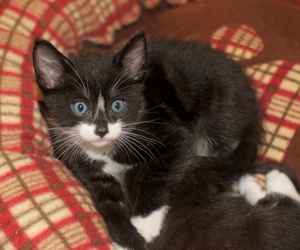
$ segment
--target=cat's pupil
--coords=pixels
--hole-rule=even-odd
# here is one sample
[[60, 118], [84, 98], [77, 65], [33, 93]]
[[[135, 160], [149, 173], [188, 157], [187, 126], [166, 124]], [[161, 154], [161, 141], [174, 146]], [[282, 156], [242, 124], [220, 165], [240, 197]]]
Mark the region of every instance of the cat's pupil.
[[116, 102], [115, 105], [115, 109], [119, 110], [121, 105], [119, 102]]
[[89, 113], [89, 109], [87, 105], [83, 102], [76, 102], [72, 105], [72, 109], [75, 114], [79, 116], [81, 116], [85, 115]]
[[125, 102], [121, 100], [118, 100], [114, 102], [113, 103], [111, 107], [112, 111], [116, 113], [119, 113], [123, 111], [125, 107]]
[[78, 110], [82, 112], [82, 111], [84, 108], [83, 104], [79, 104], [78, 106]]

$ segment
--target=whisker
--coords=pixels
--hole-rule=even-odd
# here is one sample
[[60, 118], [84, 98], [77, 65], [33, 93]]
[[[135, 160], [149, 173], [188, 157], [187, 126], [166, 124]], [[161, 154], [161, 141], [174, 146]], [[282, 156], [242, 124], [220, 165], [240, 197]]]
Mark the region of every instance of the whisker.
[[[152, 158], [153, 162], [156, 162], [157, 164], [157, 160], [154, 155], [149, 149], [148, 147], [138, 140], [139, 139], [135, 137], [135, 134], [132, 134], [131, 136], [126, 136], [126, 137], [130, 143], [131, 142], [134, 145], [140, 150], [147, 154], [150, 158], [151, 160]], [[124, 132], [128, 135], [127, 132]]]
[[87, 67], [86, 64], [84, 68], [85, 72], [85, 79], [87, 87], [86, 90], [87, 88], [87, 93], [89, 97], [90, 95], [89, 84], [87, 74]]
[[[125, 130], [124, 131], [127, 135], [134, 136], [138, 139], [139, 139], [148, 143], [152, 146], [154, 147], [156, 145], [164, 146], [165, 148], [165, 145], [156, 137], [158, 139], [154, 139], [140, 134], [136, 134]], [[144, 131], [150, 134], [151, 136], [152, 134], [150, 132]], [[143, 131], [142, 129], [141, 131]]]
[[115, 93], [118, 87], [128, 79], [128, 76], [127, 78], [123, 76], [126, 76], [126, 72], [124, 71], [122, 71], [116, 78], [110, 90], [111, 95], [112, 94]]
[[70, 61], [66, 61], [67, 63], [71, 68], [77, 76], [79, 79], [81, 83], [84, 90], [86, 91], [86, 86], [85, 86], [83, 81], [76, 69], [75, 69], [71, 63], [68, 62]]
[[74, 86], [80, 90], [80, 91], [87, 92], [86, 89], [86, 87], [81, 83], [76, 80], [76, 78], [75, 78], [71, 75], [65, 72], [63, 74], [67, 76], [73, 80], [73, 82], [71, 81], [66, 81], [66, 83], [72, 84]]
[[131, 126], [143, 124], [156, 124], [161, 125], [164, 123], [159, 123], [155, 121], [160, 120], [162, 119], [158, 118], [156, 119], [144, 121], [134, 122], [126, 124], [124, 124], [124, 128], [126, 126]]
[[[125, 149], [123, 149], [121, 150], [126, 152], [125, 148], [127, 149], [134, 155], [137, 160], [138, 160], [139, 164], [141, 164], [140, 157], [146, 164], [146, 162], [142, 155], [129, 143], [128, 142], [127, 138], [122, 137], [118, 138], [118, 141], [121, 146], [123, 147], [120, 147]], [[127, 153], [126, 153], [127, 155], [129, 154]]]

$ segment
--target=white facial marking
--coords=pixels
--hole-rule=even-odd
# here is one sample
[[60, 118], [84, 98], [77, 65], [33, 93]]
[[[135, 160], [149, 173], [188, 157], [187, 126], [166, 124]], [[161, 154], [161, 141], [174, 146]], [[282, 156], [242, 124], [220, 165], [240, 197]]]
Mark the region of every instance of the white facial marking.
[[120, 122], [116, 122], [115, 124], [108, 124], [108, 130], [109, 132], [102, 138], [95, 134], [96, 125], [92, 124], [88, 124], [82, 123], [76, 126], [76, 130], [77, 129], [80, 136], [84, 141], [89, 143], [92, 147], [98, 148], [101, 152], [106, 147], [113, 144], [115, 141], [120, 135], [122, 131], [122, 126]]
[[145, 238], [146, 242], [151, 242], [154, 238], [158, 236], [161, 230], [163, 223], [165, 217], [168, 211], [169, 207], [168, 206], [164, 206], [154, 211], [146, 217], [138, 216], [131, 218], [131, 222], [136, 228], [141, 235]]
[[98, 99], [97, 107], [96, 111], [96, 115], [95, 113], [94, 117], [97, 117], [99, 113], [99, 111], [100, 111], [104, 112], [105, 110], [105, 104], [104, 99], [101, 93], [100, 92]]
[[282, 172], [281, 172], [277, 170], [273, 170], [266, 175], [266, 189], [268, 194], [271, 193], [279, 193], [290, 197], [295, 200], [300, 201], [300, 196], [290, 178]]

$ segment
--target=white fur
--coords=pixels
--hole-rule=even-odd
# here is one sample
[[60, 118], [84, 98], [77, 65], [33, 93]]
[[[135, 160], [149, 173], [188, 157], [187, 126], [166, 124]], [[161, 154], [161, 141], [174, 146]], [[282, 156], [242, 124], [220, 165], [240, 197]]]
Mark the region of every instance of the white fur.
[[104, 154], [100, 153], [98, 153], [98, 154], [93, 151], [88, 150], [90, 149], [85, 149], [86, 152], [89, 157], [94, 160], [101, 160], [105, 162], [106, 163], [102, 170], [106, 173], [106, 174], [111, 175], [116, 178], [119, 182], [122, 182], [125, 171], [129, 169], [130, 167], [130, 166], [118, 163], [114, 161], [108, 156]]
[[287, 175], [284, 174], [284, 173], [277, 170], [273, 170], [266, 175], [266, 189], [268, 193], [279, 193], [290, 197], [298, 201], [300, 201], [300, 197], [294, 185]]
[[95, 154], [102, 153], [104, 153], [110, 150], [113, 146], [118, 137], [121, 135], [122, 129], [122, 125], [119, 121], [114, 124], [108, 124], [108, 130], [109, 132], [102, 138], [95, 134], [95, 131], [96, 127], [94, 124], [90, 124], [82, 123], [76, 126], [75, 128], [78, 132], [80, 137], [82, 138], [84, 142], [87, 142], [90, 147], [90, 151], [95, 151]]
[[101, 93], [100, 92], [98, 99], [97, 107], [96, 112], [96, 114], [94, 115], [95, 119], [98, 115], [100, 110], [101, 111], [104, 112], [105, 110], [105, 102], [103, 97]]
[[165, 217], [168, 211], [169, 207], [168, 206], [164, 206], [154, 211], [146, 217], [140, 216], [136, 216], [131, 219], [132, 224], [133, 224], [141, 235], [145, 238], [146, 242], [151, 242], [154, 238], [158, 236], [161, 230], [163, 223]]
[[102, 160], [106, 162], [105, 166], [104, 166], [103, 170], [105, 173], [113, 176], [121, 182], [122, 182], [123, 176], [126, 170], [128, 170], [130, 167], [126, 165], [117, 163], [118, 162], [113, 161], [110, 157], [103, 155]]
[[273, 170], [266, 175], [266, 180], [265, 189], [262, 188], [257, 182], [256, 178], [252, 175], [247, 174], [242, 177], [239, 181], [238, 186], [239, 193], [245, 196], [246, 200], [252, 205], [255, 205], [260, 199], [264, 198], [267, 194], [276, 193], [282, 194], [287, 196], [300, 202], [300, 196], [296, 189], [294, 185], [287, 175], [277, 170]]
[[254, 205], [261, 199], [265, 197], [267, 194], [266, 190], [263, 189], [257, 182], [255, 177], [251, 175], [247, 174], [240, 178], [239, 182], [238, 183], [238, 189], [240, 194], [244, 195], [249, 204]]

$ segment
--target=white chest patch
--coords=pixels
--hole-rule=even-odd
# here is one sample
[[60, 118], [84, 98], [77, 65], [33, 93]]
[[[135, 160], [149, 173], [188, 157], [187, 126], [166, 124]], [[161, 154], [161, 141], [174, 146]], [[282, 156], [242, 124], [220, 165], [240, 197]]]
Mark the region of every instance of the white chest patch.
[[145, 238], [146, 242], [151, 242], [154, 238], [158, 236], [161, 230], [163, 223], [165, 217], [168, 211], [169, 207], [170, 206], [164, 206], [154, 211], [146, 217], [140, 216], [136, 216], [132, 218], [131, 217], [131, 222], [136, 228], [139, 233]]
[[122, 164], [118, 163], [114, 161], [110, 158], [106, 156], [103, 156], [104, 159], [102, 160], [106, 162], [106, 164], [103, 169], [103, 171], [107, 174], [114, 176], [116, 178], [121, 182], [123, 178], [124, 174], [129, 167], [129, 166]]
[[100, 154], [95, 155], [94, 152], [90, 153], [87, 149], [86, 152], [89, 156], [90, 157], [95, 160], [100, 160], [105, 162], [105, 164], [102, 170], [107, 174], [112, 176], [116, 178], [119, 182], [122, 182], [124, 174], [130, 167], [130, 166], [116, 162], [106, 155]]

